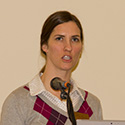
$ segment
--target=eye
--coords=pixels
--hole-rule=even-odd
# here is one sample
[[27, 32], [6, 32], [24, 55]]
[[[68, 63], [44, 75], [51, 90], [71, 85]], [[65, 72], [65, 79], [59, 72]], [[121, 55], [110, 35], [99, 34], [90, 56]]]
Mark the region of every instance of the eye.
[[61, 36], [57, 37], [56, 36], [55, 40], [59, 41], [63, 40], [63, 37], [59, 37]]
[[74, 42], [79, 42], [81, 40], [79, 38], [75, 37], [73, 37], [72, 40]]

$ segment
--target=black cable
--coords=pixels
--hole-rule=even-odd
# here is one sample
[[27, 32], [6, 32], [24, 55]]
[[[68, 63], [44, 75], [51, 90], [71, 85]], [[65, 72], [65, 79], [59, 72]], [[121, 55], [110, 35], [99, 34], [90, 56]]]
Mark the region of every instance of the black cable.
[[76, 121], [74, 113], [74, 111], [72, 103], [70, 96], [70, 87], [71, 87], [69, 83], [68, 88], [68, 93], [66, 92], [64, 88], [61, 87], [61, 84], [59, 84], [61, 89], [60, 88], [61, 93], [60, 96], [62, 99], [66, 99], [67, 103], [67, 110], [69, 118], [73, 125], [76, 125]]
[[72, 102], [70, 98], [70, 94], [69, 96], [70, 92], [70, 86], [68, 87], [67, 100], [67, 109], [69, 118], [73, 125], [76, 125], [76, 121], [73, 108]]

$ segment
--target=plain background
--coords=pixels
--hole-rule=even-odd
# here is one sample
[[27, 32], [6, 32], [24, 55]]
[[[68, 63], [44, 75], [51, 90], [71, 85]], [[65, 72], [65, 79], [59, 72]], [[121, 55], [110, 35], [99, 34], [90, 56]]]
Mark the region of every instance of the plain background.
[[23, 85], [32, 79], [39, 71], [44, 64], [45, 63], [44, 59], [40, 55], [40, 47], [39, 42], [41, 30], [43, 23], [48, 16], [52, 13], [58, 10], [67, 10], [76, 15], [80, 20], [82, 24], [84, 32], [85, 44], [85, 48], [81, 59], [76, 71], [73, 72], [72, 76], [77, 82], [80, 87], [96, 95], [101, 101], [102, 106], [103, 110], [104, 119], [125, 120], [125, 0], [0, 0], [0, 112], [3, 103], [6, 97], [15, 89]]

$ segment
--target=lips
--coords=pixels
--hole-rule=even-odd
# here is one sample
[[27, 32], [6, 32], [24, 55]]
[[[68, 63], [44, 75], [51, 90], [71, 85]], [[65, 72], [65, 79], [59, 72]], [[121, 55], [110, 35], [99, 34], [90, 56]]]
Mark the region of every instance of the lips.
[[66, 55], [62, 57], [62, 59], [68, 61], [72, 59], [72, 57], [68, 55]]

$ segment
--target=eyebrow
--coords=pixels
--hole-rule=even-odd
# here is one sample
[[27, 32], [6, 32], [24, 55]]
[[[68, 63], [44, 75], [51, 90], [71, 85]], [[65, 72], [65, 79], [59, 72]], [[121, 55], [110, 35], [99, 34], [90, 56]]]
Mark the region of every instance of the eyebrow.
[[54, 37], [58, 36], [65, 37], [64, 35], [63, 35], [58, 34], [54, 35]]
[[80, 37], [80, 35], [74, 35], [71, 37]]
[[[55, 38], [56, 36], [65, 37], [65, 35], [57, 34], [56, 33]], [[80, 37], [80, 35], [74, 35], [71, 37]]]

